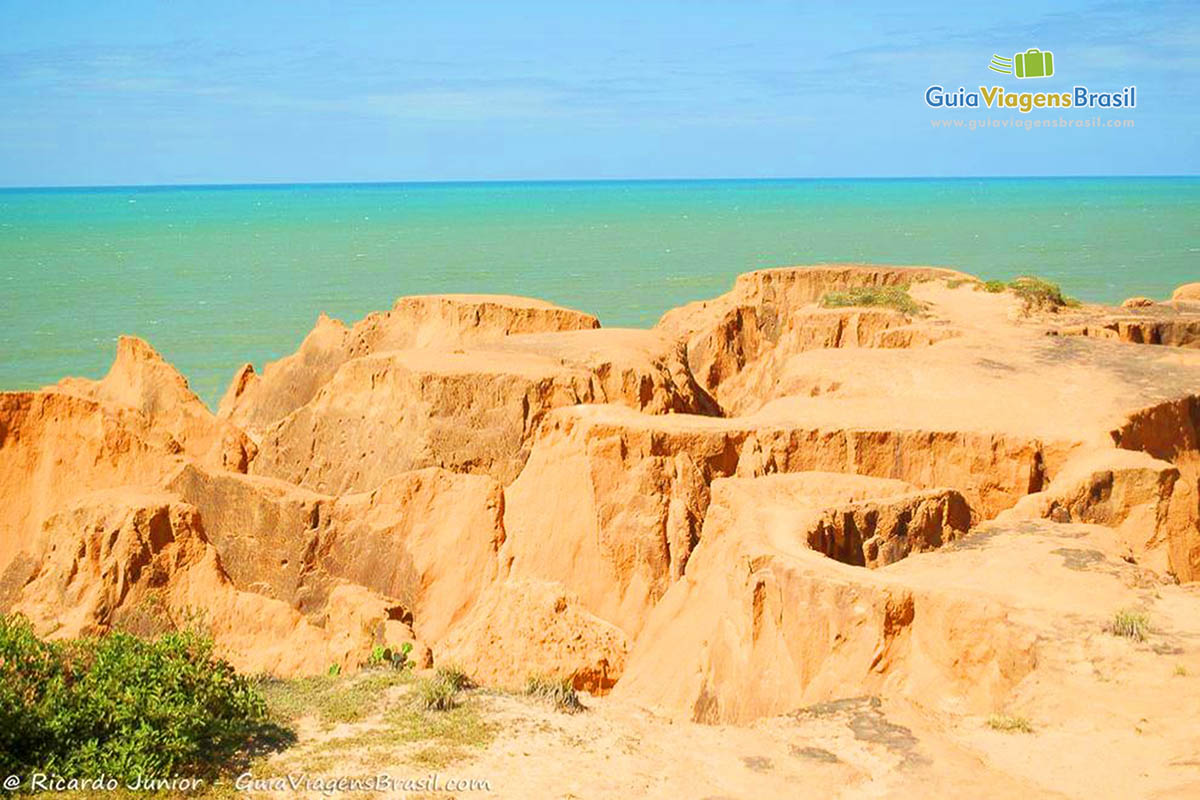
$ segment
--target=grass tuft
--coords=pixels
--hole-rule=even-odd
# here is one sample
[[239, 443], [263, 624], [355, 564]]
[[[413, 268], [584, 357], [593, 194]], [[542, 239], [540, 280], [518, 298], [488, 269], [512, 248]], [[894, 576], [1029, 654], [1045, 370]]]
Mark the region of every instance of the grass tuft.
[[526, 691], [527, 695], [548, 701], [558, 710], [567, 713], [577, 713], [585, 710], [585, 706], [581, 702], [570, 678], [558, 680], [537, 676], [532, 676], [527, 680]]
[[987, 721], [988, 727], [1001, 732], [1012, 733], [1033, 733], [1034, 730], [1031, 722], [1026, 718], [1019, 716], [1004, 714], [992, 714]]
[[844, 290], [827, 292], [821, 299], [821, 305], [828, 308], [849, 307], [886, 307], [912, 316], [919, 315], [923, 309], [908, 293], [908, 285], [902, 286], [874, 287], [856, 287]]
[[452, 686], [456, 692], [474, 687], [474, 683], [462, 669], [455, 665], [444, 665], [437, 668], [435, 672], [435, 676]]
[[448, 711], [458, 706], [458, 688], [444, 676], [436, 675], [418, 680], [413, 691], [413, 696], [417, 705], [422, 709], [429, 711]]
[[1110, 632], [1116, 635], [1140, 642], [1145, 640], [1150, 627], [1148, 614], [1136, 610], [1126, 609], [1117, 612], [1109, 626]]

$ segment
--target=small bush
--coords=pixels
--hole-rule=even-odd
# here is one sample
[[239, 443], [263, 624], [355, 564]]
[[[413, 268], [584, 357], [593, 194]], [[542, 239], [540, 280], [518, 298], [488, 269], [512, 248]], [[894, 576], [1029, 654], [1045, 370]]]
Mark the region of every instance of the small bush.
[[526, 689], [527, 695], [549, 701], [556, 709], [568, 713], [575, 713], [585, 710], [585, 706], [581, 702], [570, 678], [558, 680], [550, 679], [538, 676], [532, 676], [527, 680]]
[[1145, 640], [1150, 627], [1148, 616], [1139, 610], [1119, 610], [1115, 615], [1109, 629], [1115, 635], [1141, 642]]
[[1004, 291], [1008, 288], [1008, 284], [1003, 281], [995, 280], [990, 280], [982, 283], [982, 288], [989, 293], [1000, 293]]
[[413, 695], [418, 706], [429, 711], [445, 711], [455, 708], [458, 703], [457, 695], [459, 691], [451, 681], [439, 675], [419, 680], [414, 689]]
[[910, 315], [917, 315], [921, 313], [921, 307], [908, 293], [908, 286], [874, 287], [856, 287], [841, 291], [830, 291], [822, 297], [821, 304], [826, 307], [886, 307]]
[[267, 729], [264, 702], [249, 682], [224, 662], [213, 658], [211, 641], [191, 632], [169, 633], [150, 641], [122, 633], [64, 643], [41, 641], [22, 617], [0, 617], [0, 773], [52, 772], [65, 777], [93, 777], [103, 774], [145, 778], [208, 775], [220, 770]]
[[1009, 284], [1009, 288], [1020, 298], [1027, 309], [1050, 310], [1065, 306], [1079, 306], [1078, 300], [1064, 296], [1058, 284], [1031, 276], [1023, 276], [1016, 279]]
[[1174, 673], [1177, 676], [1184, 677], [1188, 675], [1188, 672], [1185, 666], [1181, 664], [1175, 666]]
[[1032, 723], [1024, 717], [1004, 714], [992, 714], [987, 721], [987, 725], [994, 730], [1005, 732], [1033, 733], [1033, 728]]

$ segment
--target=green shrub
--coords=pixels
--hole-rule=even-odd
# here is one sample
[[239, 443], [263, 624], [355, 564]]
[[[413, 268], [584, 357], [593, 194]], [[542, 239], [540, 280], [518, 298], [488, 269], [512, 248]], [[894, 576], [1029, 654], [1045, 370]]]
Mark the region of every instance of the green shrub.
[[921, 307], [908, 293], [908, 285], [902, 286], [876, 287], [856, 287], [841, 291], [829, 291], [821, 298], [821, 304], [826, 307], [886, 307], [910, 315], [917, 315], [921, 313]]
[[1032, 276], [1021, 276], [1009, 282], [990, 280], [981, 285], [986, 292], [999, 293], [1010, 289], [1021, 301], [1026, 311], [1037, 310], [1055, 310], [1061, 307], [1077, 307], [1081, 304], [1077, 299], [1064, 295], [1058, 284]]
[[1135, 610], [1121, 610], [1116, 613], [1110, 627], [1110, 631], [1115, 635], [1131, 639], [1135, 641], [1144, 641], [1149, 630], [1149, 618], [1145, 613]]
[[1050, 310], [1065, 306], [1078, 306], [1079, 302], [1071, 298], [1064, 296], [1058, 284], [1039, 278], [1031, 276], [1021, 276], [1009, 283], [1009, 288], [1020, 298], [1027, 309], [1041, 309]]
[[532, 676], [527, 680], [526, 689], [526, 695], [540, 698], [548, 701], [556, 708], [567, 713], [575, 713], [585, 710], [571, 679], [567, 678], [559, 680], [545, 678], [538, 676]]
[[52, 772], [65, 777], [94, 777], [103, 774], [132, 778], [206, 775], [220, 770], [257, 738], [274, 732], [265, 724], [263, 699], [227, 663], [213, 658], [211, 642], [191, 632], [167, 633], [152, 641], [121, 633], [69, 642], [46, 642], [37, 638], [23, 617], [0, 617], [0, 773]]

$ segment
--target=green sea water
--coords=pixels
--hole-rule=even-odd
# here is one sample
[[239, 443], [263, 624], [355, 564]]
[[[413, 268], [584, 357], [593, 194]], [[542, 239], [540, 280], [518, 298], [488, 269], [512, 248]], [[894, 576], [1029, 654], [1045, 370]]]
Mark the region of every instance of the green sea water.
[[954, 266], [985, 278], [1006, 279], [1031, 272], [1060, 282], [1067, 292], [1085, 300], [1115, 302], [1135, 294], [1164, 298], [1179, 283], [1200, 280], [1200, 178], [1044, 179], [689, 181], [258, 186], [0, 190], [0, 390], [39, 387], [66, 375], [101, 376], [113, 358], [115, 337], [126, 332], [146, 338], [186, 375], [199, 395], [213, 407], [240, 363], [262, 364], [294, 350], [322, 310], [349, 323], [407, 293], [494, 292], [535, 296], [596, 313], [607, 326], [649, 326], [669, 307], [726, 291], [738, 273], [762, 267], [841, 260]]

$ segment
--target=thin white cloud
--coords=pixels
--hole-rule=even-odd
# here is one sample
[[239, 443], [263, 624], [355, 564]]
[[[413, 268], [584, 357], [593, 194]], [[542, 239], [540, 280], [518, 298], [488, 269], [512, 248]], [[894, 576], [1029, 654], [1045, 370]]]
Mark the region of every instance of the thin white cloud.
[[554, 92], [535, 89], [502, 88], [432, 89], [366, 95], [359, 101], [350, 103], [350, 111], [357, 105], [360, 112], [398, 119], [441, 121], [471, 121], [495, 119], [540, 118], [564, 114], [564, 98]]

